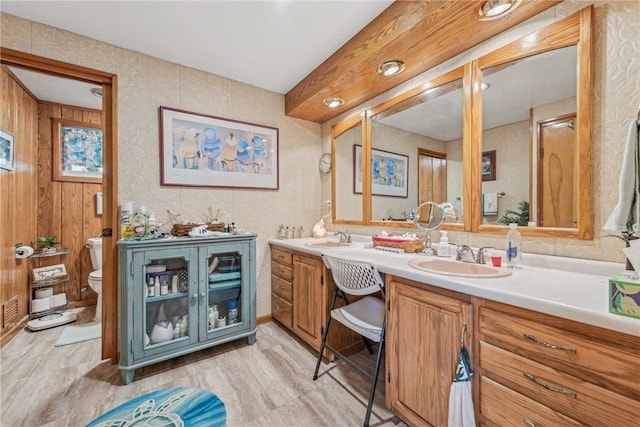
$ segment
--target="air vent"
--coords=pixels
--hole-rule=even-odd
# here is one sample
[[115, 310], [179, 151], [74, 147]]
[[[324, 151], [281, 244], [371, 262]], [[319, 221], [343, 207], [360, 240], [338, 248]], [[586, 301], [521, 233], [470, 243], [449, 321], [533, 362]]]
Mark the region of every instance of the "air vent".
[[16, 296], [3, 304], [2, 317], [2, 328], [4, 329], [9, 328], [15, 325], [17, 321], [18, 317], [18, 296]]

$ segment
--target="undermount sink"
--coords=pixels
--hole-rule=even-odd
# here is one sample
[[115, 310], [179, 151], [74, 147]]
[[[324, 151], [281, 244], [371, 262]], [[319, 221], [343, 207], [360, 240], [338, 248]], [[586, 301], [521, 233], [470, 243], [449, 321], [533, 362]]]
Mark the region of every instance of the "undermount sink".
[[306, 247], [319, 248], [346, 248], [359, 246], [355, 243], [342, 242], [333, 240], [327, 241], [323, 241], [306, 243]]
[[409, 261], [409, 265], [414, 268], [427, 272], [453, 276], [467, 277], [490, 278], [504, 277], [512, 274], [511, 270], [506, 268], [500, 268], [482, 264], [471, 263], [444, 259], [432, 258], [414, 258]]

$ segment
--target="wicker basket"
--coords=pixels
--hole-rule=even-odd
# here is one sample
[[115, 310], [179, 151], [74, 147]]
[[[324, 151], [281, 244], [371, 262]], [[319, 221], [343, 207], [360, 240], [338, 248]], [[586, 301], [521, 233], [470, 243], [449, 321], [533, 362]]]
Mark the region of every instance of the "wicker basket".
[[424, 249], [424, 240], [420, 237], [417, 239], [403, 239], [387, 237], [377, 237], [372, 237], [372, 242], [374, 247], [379, 246], [402, 249], [407, 253], [413, 253], [421, 251]]
[[[199, 226], [204, 224], [189, 223], [185, 224], [174, 224], [170, 233], [175, 236], [187, 236], [190, 230], [195, 227]], [[207, 225], [207, 231], [217, 231], [221, 232], [224, 231], [225, 225], [224, 223], [211, 223]]]

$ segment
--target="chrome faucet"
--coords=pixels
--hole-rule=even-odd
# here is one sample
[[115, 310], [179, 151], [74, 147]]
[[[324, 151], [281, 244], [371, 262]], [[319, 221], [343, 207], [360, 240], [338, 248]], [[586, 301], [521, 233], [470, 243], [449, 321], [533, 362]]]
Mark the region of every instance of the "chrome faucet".
[[493, 247], [483, 247], [479, 248], [477, 254], [474, 255], [473, 250], [469, 246], [465, 245], [458, 245], [456, 252], [456, 260], [458, 261], [469, 262], [473, 263], [484, 264], [486, 260], [485, 257], [485, 251]]
[[349, 230], [345, 230], [344, 232], [342, 231], [336, 231], [334, 232], [334, 236], [340, 236], [340, 242], [343, 242], [352, 243], [351, 235], [350, 234]]

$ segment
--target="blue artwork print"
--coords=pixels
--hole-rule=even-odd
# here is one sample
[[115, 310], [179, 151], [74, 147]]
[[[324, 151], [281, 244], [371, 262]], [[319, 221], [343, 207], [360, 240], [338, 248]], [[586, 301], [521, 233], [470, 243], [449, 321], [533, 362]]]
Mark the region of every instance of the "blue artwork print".
[[268, 136], [262, 134], [219, 126], [206, 125], [190, 121], [174, 119], [172, 123], [172, 168], [177, 169], [201, 170], [270, 175], [272, 171], [267, 147], [270, 143]]
[[67, 126], [62, 126], [61, 131], [62, 156], [61, 161], [61, 170], [64, 172], [80, 172], [101, 174], [103, 171], [103, 138], [101, 129]]
[[405, 178], [404, 163], [386, 155], [372, 154], [372, 175], [373, 183], [382, 186], [399, 187], [403, 187], [406, 185]]

